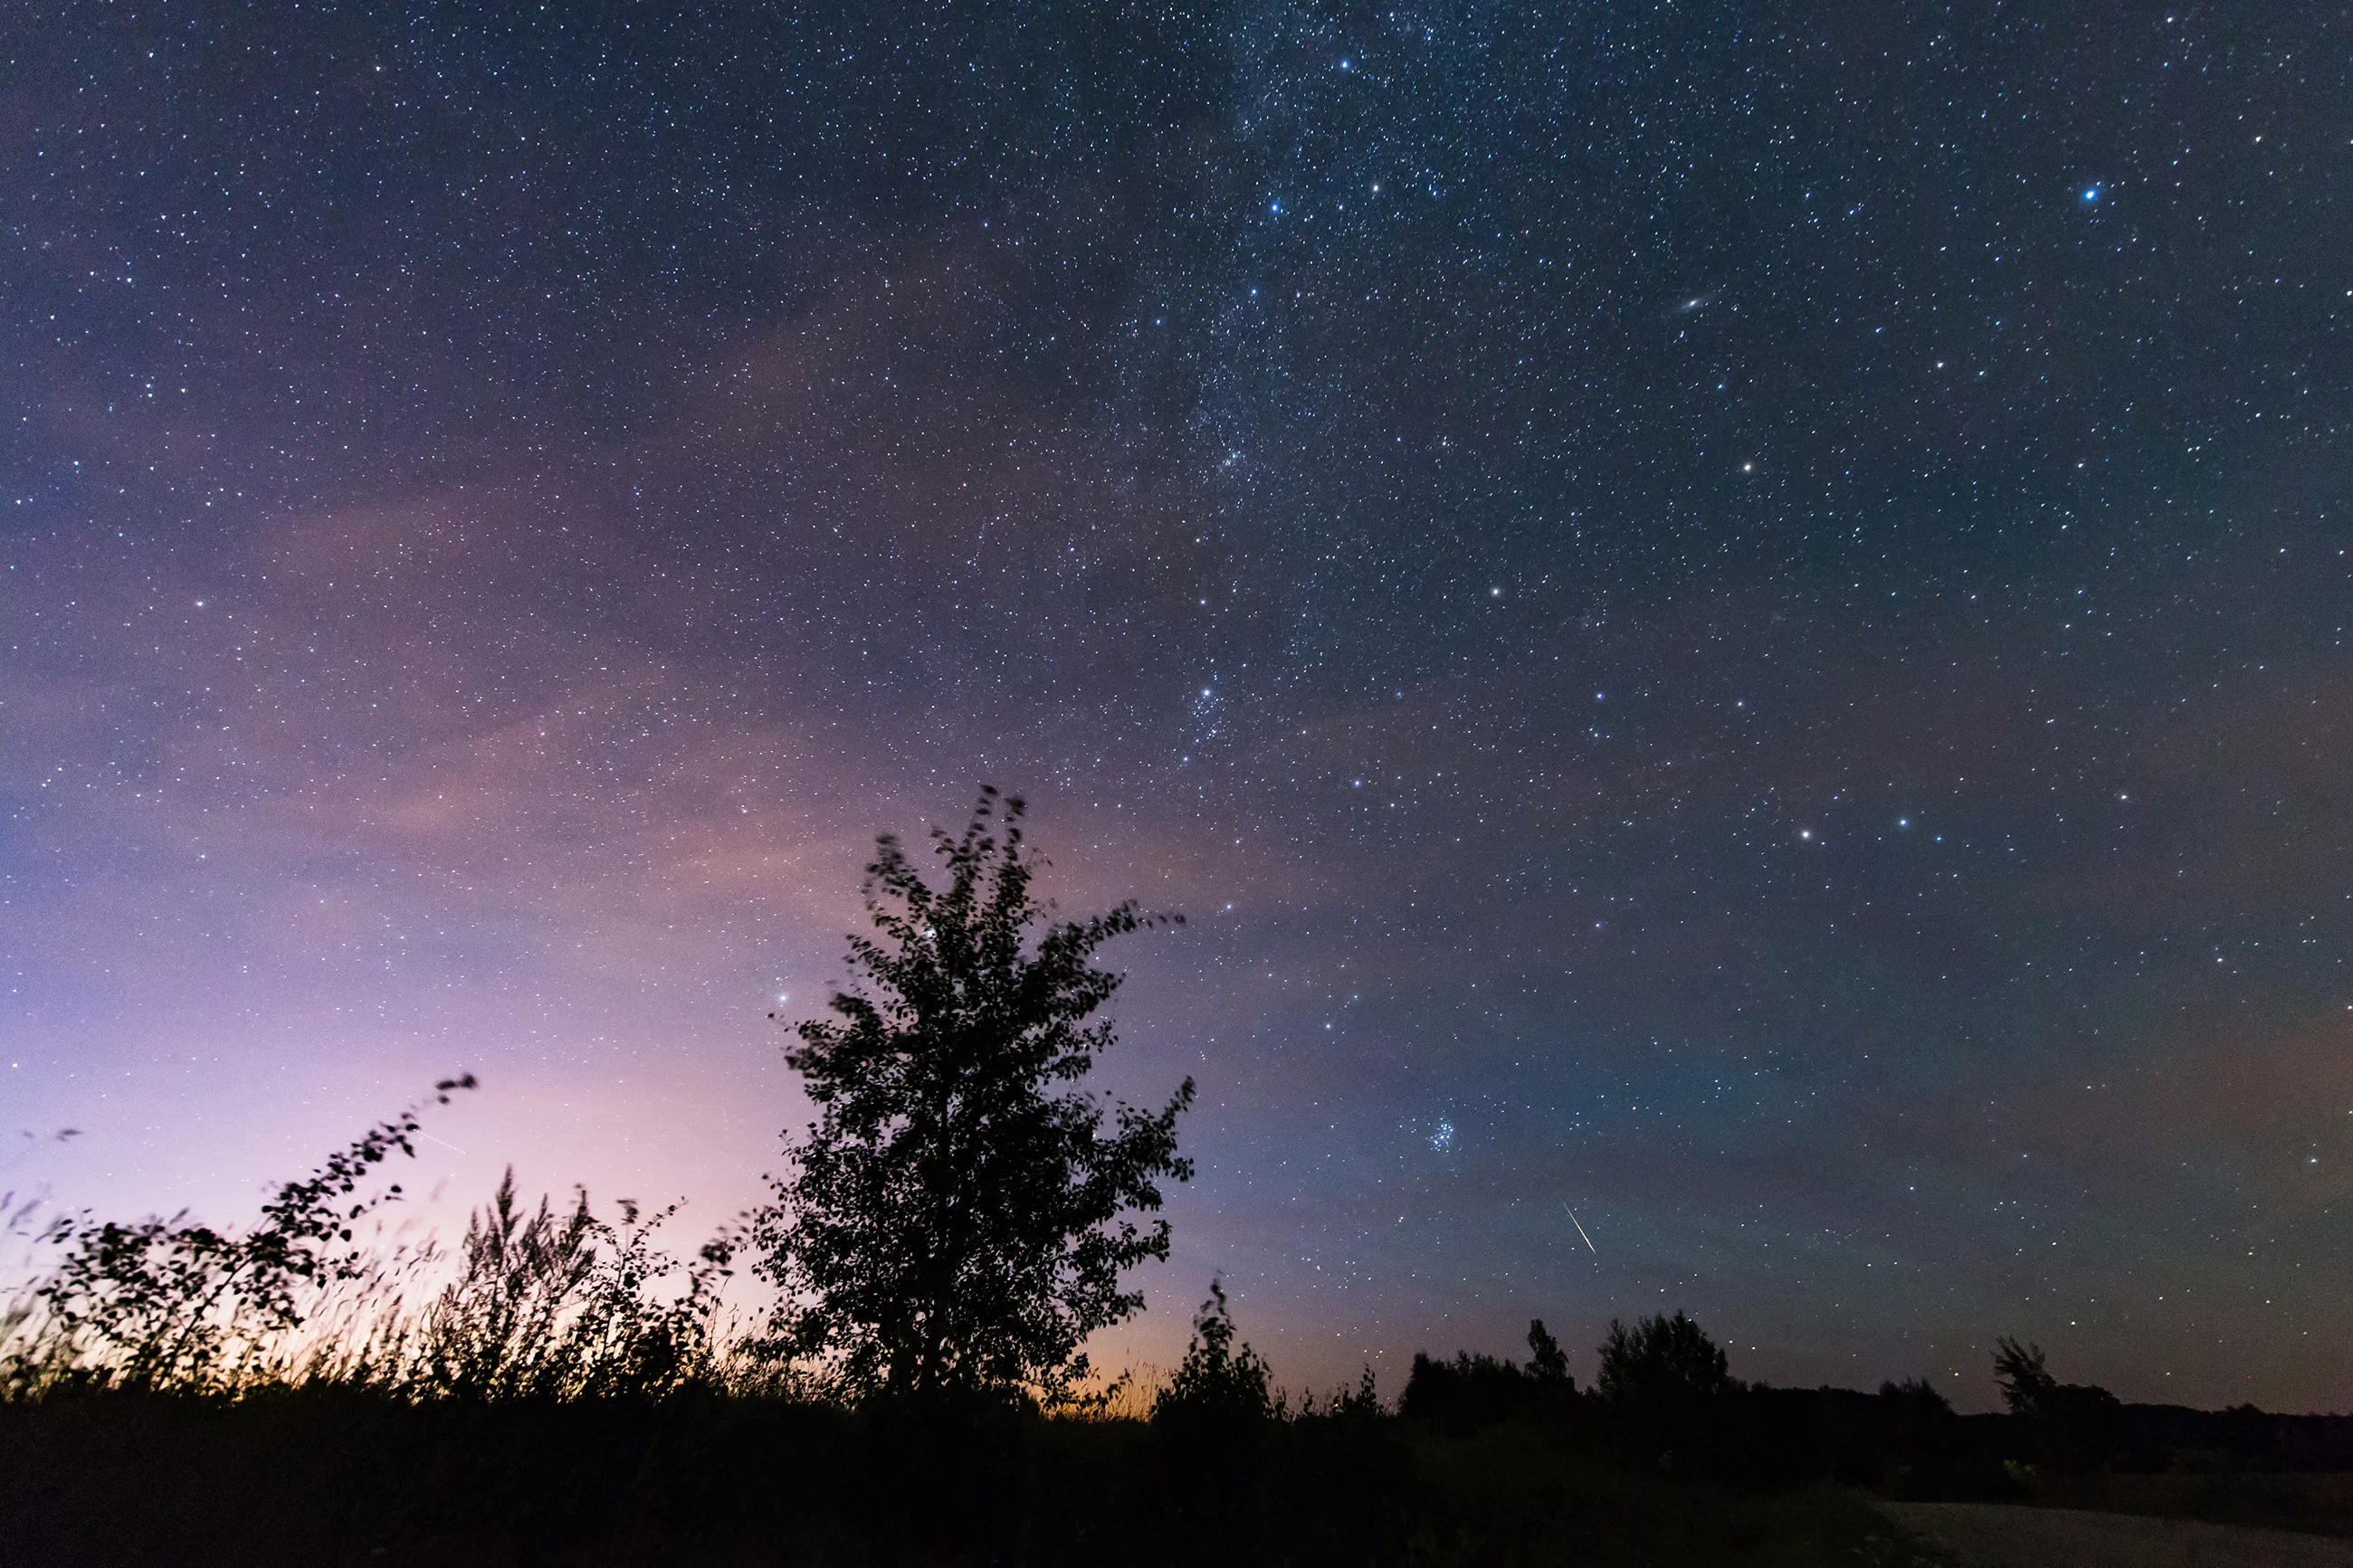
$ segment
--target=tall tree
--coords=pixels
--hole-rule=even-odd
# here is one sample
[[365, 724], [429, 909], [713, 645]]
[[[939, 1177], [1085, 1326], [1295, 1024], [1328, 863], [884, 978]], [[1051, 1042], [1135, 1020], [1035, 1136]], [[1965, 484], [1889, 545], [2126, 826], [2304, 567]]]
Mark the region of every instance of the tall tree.
[[1038, 858], [1023, 847], [1023, 802], [987, 789], [961, 836], [933, 832], [947, 885], [933, 889], [893, 836], [881, 837], [863, 889], [877, 935], [849, 938], [852, 984], [830, 1000], [832, 1017], [799, 1022], [786, 1059], [803, 1078], [820, 1115], [788, 1149], [793, 1165], [754, 1233], [765, 1251], [761, 1268], [783, 1291], [776, 1321], [781, 1350], [828, 1373], [849, 1395], [1029, 1389], [1055, 1397], [1088, 1373], [1084, 1339], [1142, 1306], [1142, 1293], [1120, 1289], [1123, 1270], [1169, 1253], [1167, 1221], [1137, 1222], [1161, 1205], [1160, 1178], [1190, 1179], [1191, 1163], [1177, 1154], [1175, 1122], [1195, 1092], [1190, 1077], [1156, 1113], [1084, 1092], [1075, 1087], [1115, 1038], [1108, 1022], [1086, 1022], [1122, 983], [1090, 962], [1103, 942], [1157, 922], [1127, 902], [1085, 921], [1056, 921], [1030, 893]]

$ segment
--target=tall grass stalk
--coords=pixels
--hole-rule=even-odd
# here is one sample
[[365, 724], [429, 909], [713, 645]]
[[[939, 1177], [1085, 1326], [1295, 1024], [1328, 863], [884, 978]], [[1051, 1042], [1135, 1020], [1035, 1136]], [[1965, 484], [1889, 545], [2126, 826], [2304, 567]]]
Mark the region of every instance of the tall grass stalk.
[[[659, 1398], [693, 1386], [772, 1393], [793, 1391], [790, 1374], [762, 1361], [760, 1343], [723, 1311], [723, 1297], [739, 1243], [730, 1228], [682, 1260], [656, 1245], [676, 1205], [648, 1215], [624, 1201], [617, 1222], [599, 1218], [583, 1189], [565, 1205], [520, 1201], [511, 1168], [453, 1250], [437, 1242], [386, 1246], [380, 1223], [362, 1240], [366, 1216], [400, 1195], [400, 1185], [367, 1186], [373, 1169], [392, 1152], [413, 1153], [414, 1107], [332, 1157], [308, 1179], [277, 1188], [250, 1229], [214, 1229], [180, 1215], [126, 1224], [53, 1216], [35, 1237], [57, 1260], [0, 1307], [0, 1399], [29, 1402], [73, 1388], [119, 1388], [234, 1399], [265, 1389], [334, 1384], [413, 1402]], [[470, 1078], [436, 1086], [441, 1100]], [[29, 1210], [9, 1215], [20, 1232]]]

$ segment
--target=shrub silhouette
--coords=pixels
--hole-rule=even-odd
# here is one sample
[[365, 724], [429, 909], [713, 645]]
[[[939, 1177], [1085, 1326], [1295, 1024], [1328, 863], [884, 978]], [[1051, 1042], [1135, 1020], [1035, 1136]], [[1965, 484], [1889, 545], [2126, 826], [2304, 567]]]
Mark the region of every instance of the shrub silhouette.
[[[637, 1205], [624, 1201], [619, 1226], [596, 1218], [583, 1189], [567, 1213], [556, 1211], [544, 1197], [528, 1216], [517, 1202], [512, 1166], [488, 1205], [470, 1216], [460, 1275], [439, 1292], [418, 1321], [397, 1330], [381, 1379], [413, 1397], [475, 1400], [656, 1397], [718, 1379], [715, 1313], [734, 1246], [726, 1233], [703, 1247], [693, 1262], [682, 1264], [653, 1247], [652, 1235], [675, 1211], [675, 1205], [641, 1222]], [[683, 1289], [666, 1294], [658, 1287], [673, 1275], [683, 1275]]]
[[[584, 1191], [563, 1211], [543, 1198], [533, 1212], [519, 1204], [511, 1167], [487, 1206], [475, 1212], [454, 1259], [437, 1246], [385, 1254], [353, 1237], [354, 1223], [402, 1193], [398, 1184], [366, 1192], [368, 1169], [409, 1146], [419, 1119], [413, 1107], [332, 1156], [307, 1180], [280, 1186], [245, 1232], [156, 1218], [132, 1224], [67, 1220], [49, 1233], [65, 1255], [0, 1321], [0, 1398], [29, 1402], [69, 1388], [219, 1397], [307, 1386], [363, 1392], [420, 1404], [661, 1397], [693, 1385], [780, 1392], [777, 1380], [721, 1339], [717, 1309], [737, 1240], [725, 1231], [683, 1263], [652, 1245], [675, 1206], [645, 1218], [625, 1200], [617, 1226], [596, 1217]], [[438, 1098], [476, 1086], [470, 1075], [438, 1085]]]
[[1267, 1430], [1284, 1411], [1271, 1388], [1268, 1365], [1247, 1343], [1240, 1342], [1221, 1282], [1212, 1281], [1210, 1297], [1195, 1315], [1192, 1336], [1183, 1361], [1155, 1400], [1150, 1418], [1165, 1468], [1176, 1486], [1178, 1509], [1189, 1517], [1204, 1520], [1224, 1519], [1240, 1509], [1261, 1466]]
[[2045, 1354], [2039, 1346], [2005, 1335], [1997, 1340], [1993, 1358], [1996, 1379], [2010, 1410], [2022, 1428], [2021, 1449], [2031, 1461], [2064, 1473], [2081, 1473], [2106, 1467], [2123, 1444], [2120, 1402], [2109, 1391], [2095, 1385], [2062, 1384], [2048, 1370]]
[[1120, 1289], [1123, 1270], [1169, 1252], [1166, 1221], [1139, 1226], [1132, 1212], [1160, 1207], [1159, 1178], [1189, 1179], [1190, 1164], [1176, 1154], [1175, 1121], [1194, 1093], [1189, 1077], [1162, 1110], [1152, 1113], [1070, 1089], [1115, 1040], [1109, 1025], [1084, 1023], [1121, 983], [1089, 962], [1102, 943], [1155, 922], [1127, 902], [1088, 921], [1051, 922], [1029, 892], [1038, 860], [1023, 849], [1022, 803], [986, 789], [962, 835], [933, 834], [949, 878], [944, 889], [928, 886], [894, 837], [883, 836], [867, 874], [866, 900], [880, 939], [850, 938], [850, 965], [864, 986], [832, 997], [834, 1019], [802, 1022], [787, 1056], [821, 1114], [790, 1151], [796, 1167], [758, 1224], [764, 1271], [784, 1292], [776, 1322], [777, 1346], [849, 1395], [1033, 1392], [1065, 1396], [1089, 1371], [1082, 1341], [1142, 1306], [1142, 1294]]
[[[18, 1398], [64, 1385], [112, 1386], [165, 1392], [217, 1392], [266, 1374], [271, 1347], [304, 1324], [306, 1308], [324, 1289], [361, 1278], [372, 1262], [364, 1246], [354, 1246], [353, 1226], [375, 1207], [401, 1195], [398, 1183], [369, 1194], [360, 1190], [374, 1168], [395, 1152], [412, 1156], [421, 1111], [413, 1105], [334, 1153], [306, 1179], [280, 1184], [262, 1207], [260, 1224], [242, 1233], [188, 1223], [185, 1214], [127, 1224], [69, 1217], [51, 1226], [47, 1238], [66, 1249], [58, 1266], [35, 1287], [0, 1355], [0, 1384]], [[435, 1085], [437, 1104], [477, 1085], [470, 1073]]]
[[[1333, 1392], [1322, 1414], [1329, 1418], [1349, 1421], [1367, 1420], [1386, 1413], [1378, 1396], [1376, 1375], [1368, 1365], [1362, 1370], [1358, 1384], [1353, 1388], [1342, 1387]], [[1315, 1415], [1312, 1396], [1303, 1405], [1303, 1415]]]
[[1278, 1413], [1267, 1363], [1245, 1342], [1237, 1345], [1237, 1332], [1221, 1281], [1212, 1281], [1210, 1299], [1203, 1302], [1194, 1320], [1192, 1336], [1179, 1367], [1155, 1399], [1151, 1420], [1164, 1426], [1179, 1424], [1242, 1426], [1271, 1418]]

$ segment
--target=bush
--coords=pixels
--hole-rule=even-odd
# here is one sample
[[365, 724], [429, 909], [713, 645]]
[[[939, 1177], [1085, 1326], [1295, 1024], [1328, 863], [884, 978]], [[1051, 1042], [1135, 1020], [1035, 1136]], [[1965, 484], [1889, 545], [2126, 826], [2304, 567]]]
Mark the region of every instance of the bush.
[[[364, 1279], [376, 1262], [364, 1244], [355, 1244], [353, 1226], [377, 1206], [400, 1198], [400, 1184], [365, 1192], [375, 1168], [396, 1152], [412, 1157], [420, 1112], [412, 1106], [330, 1156], [310, 1177], [279, 1186], [263, 1206], [259, 1223], [241, 1232], [189, 1223], [186, 1214], [125, 1224], [74, 1215], [49, 1227], [47, 1239], [64, 1250], [59, 1262], [9, 1314], [0, 1345], [0, 1389], [12, 1398], [35, 1397], [59, 1387], [90, 1386], [199, 1393], [230, 1392], [286, 1376], [285, 1352], [312, 1309], [338, 1286]], [[435, 1085], [437, 1103], [477, 1084], [470, 1074]]]
[[1210, 1299], [1204, 1302], [1194, 1319], [1192, 1338], [1177, 1371], [1155, 1400], [1151, 1418], [1155, 1425], [1195, 1425], [1245, 1426], [1271, 1418], [1278, 1412], [1267, 1364], [1246, 1342], [1237, 1344], [1237, 1332], [1221, 1282], [1212, 1281]]
[[[617, 1225], [596, 1217], [585, 1191], [564, 1211], [542, 1198], [533, 1213], [518, 1203], [511, 1168], [489, 1205], [475, 1213], [454, 1261], [433, 1247], [382, 1256], [354, 1238], [354, 1225], [377, 1206], [401, 1197], [398, 1183], [371, 1192], [364, 1178], [392, 1152], [410, 1152], [418, 1114], [412, 1108], [331, 1157], [310, 1178], [278, 1188], [250, 1229], [214, 1228], [176, 1217], [125, 1224], [75, 1218], [50, 1228], [63, 1257], [0, 1321], [0, 1397], [26, 1402], [73, 1390], [107, 1389], [220, 1398], [324, 1384], [415, 1401], [488, 1402], [665, 1396], [692, 1385], [777, 1384], [776, 1369], [757, 1363], [754, 1346], [721, 1344], [717, 1311], [736, 1242], [724, 1231], [683, 1263], [652, 1245], [670, 1208], [645, 1219], [626, 1201]], [[475, 1085], [470, 1076], [438, 1085], [439, 1097]]]

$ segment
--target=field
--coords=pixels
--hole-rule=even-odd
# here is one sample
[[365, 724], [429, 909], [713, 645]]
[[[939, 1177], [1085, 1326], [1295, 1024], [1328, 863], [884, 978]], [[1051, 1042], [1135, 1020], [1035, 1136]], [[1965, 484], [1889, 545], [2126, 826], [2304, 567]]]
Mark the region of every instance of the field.
[[2002, 1504], [1958, 1503], [1894, 1503], [1885, 1510], [1919, 1542], [1957, 1568], [2353, 1568], [2353, 1543], [2313, 1535], [2186, 1519]]

